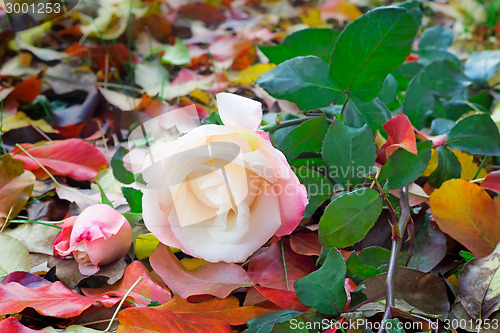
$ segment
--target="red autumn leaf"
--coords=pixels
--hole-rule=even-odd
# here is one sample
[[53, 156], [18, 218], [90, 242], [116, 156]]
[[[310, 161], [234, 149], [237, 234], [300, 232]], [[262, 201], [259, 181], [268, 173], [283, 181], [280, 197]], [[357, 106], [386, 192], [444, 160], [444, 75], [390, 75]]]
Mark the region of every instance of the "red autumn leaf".
[[255, 306], [239, 306], [239, 301], [235, 296], [230, 296], [224, 299], [220, 299], [214, 298], [207, 301], [196, 303], [191, 303], [186, 300], [181, 298], [176, 294], [171, 301], [155, 308], [159, 309], [171, 311], [178, 317], [188, 321], [197, 322], [202, 322], [206, 320], [214, 320], [216, 319], [231, 325], [240, 325], [245, 324], [248, 320], [270, 310]]
[[319, 256], [321, 252], [321, 244], [319, 243], [318, 234], [313, 232], [299, 232], [301, 233], [292, 234], [290, 237], [290, 246], [294, 252], [304, 255], [311, 256], [316, 255], [314, 256]]
[[248, 67], [254, 63], [257, 59], [257, 55], [256, 48], [252, 41], [247, 40], [240, 43], [237, 47], [237, 51], [234, 57], [233, 62], [230, 69], [237, 70], [242, 70]]
[[138, 306], [146, 306], [152, 302], [150, 301], [156, 301], [162, 304], [168, 302], [171, 298], [170, 290], [155, 280], [154, 280], [148, 270], [138, 261], [133, 261], [126, 269], [123, 278], [118, 282], [106, 288], [88, 288], [82, 289], [83, 293], [88, 296], [103, 296], [103, 295], [123, 297], [126, 293], [141, 275], [144, 279], [135, 287], [128, 297], [132, 298]]
[[40, 333], [38, 332], [42, 333], [45, 331], [31, 329], [21, 324], [18, 320], [13, 317], [8, 318], [0, 321], [0, 332], [11, 333]]
[[312, 257], [298, 254], [291, 250], [290, 246], [286, 240], [282, 240], [273, 244], [265, 251], [250, 260], [248, 269], [248, 273], [255, 283], [269, 288], [285, 290], [294, 290], [293, 286], [295, 281], [303, 277], [316, 270], [316, 266]]
[[400, 147], [416, 155], [418, 153], [416, 145], [416, 139], [414, 130], [407, 116], [403, 114], [399, 114], [386, 122], [383, 126], [384, 129], [389, 135], [386, 143], [381, 148], [378, 154], [378, 160], [384, 163], [391, 154]]
[[162, 333], [169, 333], [173, 332], [180, 333], [189, 333], [193, 332], [202, 333], [229, 333], [233, 332], [230, 325], [224, 322], [217, 320], [212, 320], [201, 323], [197, 321], [193, 322], [179, 317], [170, 311], [166, 310], [160, 310], [156, 308], [130, 308], [119, 312], [118, 316], [119, 322], [117, 333], [151, 333], [155, 332]]
[[90, 57], [94, 69], [98, 70], [102, 70], [108, 67], [114, 67], [120, 70], [125, 67], [129, 66], [130, 61], [137, 64], [137, 59], [135, 56], [124, 44], [120, 43], [105, 46], [101, 45], [84, 46], [76, 43], [68, 47], [64, 52], [74, 57], [81, 57], [85, 58]]
[[492, 190], [498, 192], [500, 192], [500, 171], [494, 171], [487, 175], [487, 176], [484, 180], [481, 185], [482, 188]]
[[16, 85], [13, 91], [9, 95], [10, 98], [14, 98], [17, 101], [23, 103], [30, 103], [34, 101], [40, 93], [41, 91], [43, 76], [46, 70], [47, 69], [43, 69], [40, 73], [36, 74]]
[[[80, 139], [72, 138], [74, 139], [58, 140], [48, 142], [44, 141], [34, 144], [22, 144], [21, 146], [41, 164], [47, 168], [53, 175], [60, 176], [68, 176], [78, 181], [89, 180], [95, 177], [100, 170], [107, 167], [107, 163], [105, 157], [102, 152], [90, 144]], [[16, 159], [24, 161], [24, 169], [32, 171], [40, 180], [49, 178], [45, 171], [41, 169], [39, 165], [17, 147], [16, 147], [9, 153]]]
[[98, 297], [89, 297], [80, 295], [75, 293], [63, 285], [61, 282], [57, 281], [47, 286], [32, 289], [15, 282], [8, 283], [4, 285], [0, 285], [0, 315], [17, 313], [29, 307], [32, 308], [42, 315], [63, 318], [71, 318], [79, 315], [84, 311], [92, 306], [96, 302], [101, 302], [105, 307], [110, 307], [120, 301], [120, 298], [110, 298], [106, 296]]
[[234, 290], [243, 287], [248, 287], [253, 285], [252, 281], [244, 269], [238, 265], [226, 263], [207, 263], [193, 270], [188, 270], [184, 267], [167, 246], [160, 244], [155, 251], [150, 257], [150, 263], [154, 270], [171, 290], [174, 294], [178, 294], [181, 298], [186, 298], [190, 296], [207, 294], [215, 296], [219, 298], [225, 298]]
[[227, 19], [223, 10], [214, 6], [209, 4], [199, 3], [192, 3], [183, 6], [179, 8], [179, 14], [185, 17], [195, 20], [199, 20], [209, 25], [218, 25], [222, 23]]
[[309, 307], [300, 302], [300, 301], [297, 297], [295, 292], [290, 290], [286, 290], [276, 289], [260, 286], [256, 285], [258, 286], [254, 286], [261, 294], [275, 304], [279, 306], [284, 309], [291, 309], [301, 311], [306, 311]]

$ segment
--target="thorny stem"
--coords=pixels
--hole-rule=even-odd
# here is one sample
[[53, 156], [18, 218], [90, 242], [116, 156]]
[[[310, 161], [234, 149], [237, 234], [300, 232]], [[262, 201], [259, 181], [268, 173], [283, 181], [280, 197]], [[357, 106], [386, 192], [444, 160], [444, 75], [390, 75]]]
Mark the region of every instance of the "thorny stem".
[[[279, 123], [274, 123], [263, 126], [259, 129], [267, 132], [273, 132], [279, 129], [291, 126], [298, 125], [308, 120], [313, 119], [319, 117], [317, 116], [308, 116], [296, 119], [286, 120]], [[331, 123], [332, 121], [331, 119], [327, 119], [327, 122]]]
[[110, 330], [117, 315], [121, 307], [125, 301], [126, 299], [132, 291], [143, 279], [143, 278], [141, 275], [136, 281], [128, 290], [118, 305], [118, 306], [111, 319], [110, 320], [108, 327], [102, 332], [104, 333], [110, 331]]
[[[391, 309], [394, 305], [394, 288], [393, 281], [400, 251], [402, 243], [402, 239], [410, 216], [410, 212], [408, 192], [408, 187], [406, 186], [400, 189], [400, 200], [401, 214], [398, 223], [398, 228], [396, 229], [399, 233], [399, 235], [392, 235], [392, 242], [391, 253], [385, 285], [386, 299], [386, 309], [382, 321], [383, 323], [392, 316]], [[378, 333], [383, 333], [385, 330], [385, 325], [381, 325]]]

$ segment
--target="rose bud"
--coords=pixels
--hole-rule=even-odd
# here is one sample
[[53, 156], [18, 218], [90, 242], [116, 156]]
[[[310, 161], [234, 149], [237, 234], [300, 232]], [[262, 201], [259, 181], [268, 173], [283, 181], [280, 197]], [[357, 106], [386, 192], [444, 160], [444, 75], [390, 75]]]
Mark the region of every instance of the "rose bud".
[[104, 204], [97, 204], [88, 207], [77, 216], [70, 217], [65, 220], [61, 232], [55, 241], [53, 246], [54, 256], [59, 257], [64, 257], [72, 255], [79, 264], [79, 269], [82, 275], [92, 275], [99, 271], [99, 266], [109, 264], [117, 261], [125, 256], [131, 246], [132, 240], [132, 230], [128, 221], [117, 211], [108, 205]]

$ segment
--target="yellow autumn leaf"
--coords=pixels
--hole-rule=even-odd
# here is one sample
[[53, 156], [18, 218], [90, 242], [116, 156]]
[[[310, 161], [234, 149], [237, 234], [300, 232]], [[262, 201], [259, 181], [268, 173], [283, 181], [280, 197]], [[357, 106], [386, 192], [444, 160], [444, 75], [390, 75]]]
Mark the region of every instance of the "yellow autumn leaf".
[[500, 103], [496, 105], [491, 115], [492, 120], [494, 121], [500, 131]]
[[309, 26], [310, 27], [322, 27], [325, 25], [322, 19], [321, 18], [321, 13], [318, 7], [310, 10], [303, 14], [300, 14], [299, 17], [303, 23]]
[[275, 64], [268, 63], [270, 64], [257, 64], [249, 67], [243, 70], [236, 75], [232, 81], [234, 82], [246, 84], [254, 84], [258, 77], [262, 74], [270, 70], [275, 67]]
[[[472, 180], [476, 174], [479, 166], [474, 160], [472, 155], [458, 150], [451, 149], [454, 154], [457, 158], [460, 164], [461, 168], [461, 173], [460, 178], [467, 180]], [[422, 174], [422, 176], [428, 177], [434, 172], [438, 165], [438, 155], [436, 150], [432, 148], [431, 154], [431, 158], [427, 167]], [[477, 178], [482, 178], [486, 177], [487, 173], [486, 169], [482, 168], [478, 174]]]
[[207, 263], [209, 263], [208, 262], [202, 259], [194, 258], [184, 258], [179, 262], [188, 270], [194, 270], [199, 267]]
[[28, 117], [25, 113], [20, 111], [13, 115], [4, 118], [2, 124], [2, 132], [7, 132], [14, 129], [30, 126], [32, 125], [35, 126], [45, 133], [58, 133], [58, 131], [53, 128], [44, 119], [34, 120]]

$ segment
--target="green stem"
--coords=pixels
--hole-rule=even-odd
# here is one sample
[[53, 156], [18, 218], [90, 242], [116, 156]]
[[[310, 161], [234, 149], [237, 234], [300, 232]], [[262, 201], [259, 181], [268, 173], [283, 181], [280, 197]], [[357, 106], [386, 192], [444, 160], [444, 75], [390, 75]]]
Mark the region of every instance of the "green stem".
[[25, 219], [27, 220], [19, 219], [14, 219], [9, 221], [12, 223], [33, 223], [43, 225], [60, 229], [62, 229], [63, 228], [52, 223], [60, 223], [64, 221], [48, 221], [44, 222], [40, 221]]
[[283, 121], [279, 123], [275, 123], [262, 126], [260, 129], [267, 132], [273, 132], [279, 129], [291, 126], [298, 125], [306, 121], [318, 117], [308, 116], [310, 117], [306, 117], [289, 120]]
[[479, 174], [481, 170], [485, 163], [487, 156], [484, 156], [482, 161], [474, 177], [473, 176], [473, 180], [475, 180]]
[[110, 320], [108, 327], [103, 331], [103, 333], [107, 332], [110, 330], [113, 323], [121, 307], [125, 301], [126, 299], [132, 291], [143, 279], [143, 277], [142, 276], [137, 279], [137, 280], [129, 289], [123, 297], [118, 306], [111, 319]]

